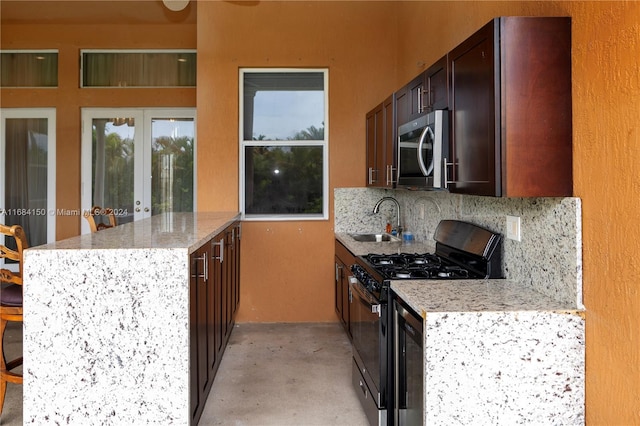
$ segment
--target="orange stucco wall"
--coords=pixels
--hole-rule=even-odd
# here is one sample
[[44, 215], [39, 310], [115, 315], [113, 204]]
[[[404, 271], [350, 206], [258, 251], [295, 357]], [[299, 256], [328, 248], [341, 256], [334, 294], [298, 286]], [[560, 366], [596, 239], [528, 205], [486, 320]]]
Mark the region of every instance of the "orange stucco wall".
[[[80, 207], [80, 106], [193, 106], [197, 95], [198, 121], [198, 206], [202, 210], [238, 208], [238, 67], [329, 67], [330, 114], [328, 123], [330, 146], [330, 187], [364, 186], [364, 113], [436, 59], [496, 15], [561, 15], [573, 17], [573, 62], [574, 193], [583, 201], [583, 281], [587, 328], [587, 423], [595, 425], [640, 425], [640, 292], [637, 278], [640, 274], [640, 233], [638, 225], [640, 168], [640, 2], [552, 1], [459, 2], [415, 1], [402, 2], [360, 1], [273, 2], [266, 0], [240, 5], [236, 2], [199, 1], [197, 31], [190, 25], [174, 25], [171, 32], [161, 26], [147, 25], [98, 26], [58, 25], [1, 25], [2, 48], [60, 48], [61, 87], [55, 91], [0, 90], [2, 107], [55, 106], [58, 112], [58, 207], [72, 209]], [[333, 216], [327, 221], [301, 222], [245, 222], [243, 231], [242, 300], [238, 321], [333, 321]], [[82, 47], [190, 47], [198, 46], [198, 91], [128, 91], [117, 94], [77, 89], [77, 50]], [[79, 233], [79, 220], [72, 218], [58, 220], [58, 239]]]
[[395, 48], [397, 40], [393, 4], [386, 2], [262, 2], [247, 7], [228, 2], [204, 2], [198, 6], [198, 132], [199, 142], [198, 205], [201, 210], [238, 209], [238, 75], [240, 67], [326, 67], [329, 71], [329, 101], [330, 219], [323, 221], [269, 222], [244, 222], [243, 227], [240, 322], [271, 321], [335, 321], [333, 281], [333, 187], [364, 186], [365, 180], [364, 113], [395, 89]]

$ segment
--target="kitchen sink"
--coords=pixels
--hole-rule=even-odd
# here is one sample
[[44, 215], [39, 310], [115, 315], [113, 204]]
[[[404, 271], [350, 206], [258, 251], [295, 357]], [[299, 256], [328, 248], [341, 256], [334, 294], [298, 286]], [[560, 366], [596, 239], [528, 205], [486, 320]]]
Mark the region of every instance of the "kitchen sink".
[[376, 236], [381, 236], [381, 242], [395, 242], [400, 241], [400, 239], [389, 234], [359, 233], [350, 233], [348, 235], [358, 242], [377, 242]]

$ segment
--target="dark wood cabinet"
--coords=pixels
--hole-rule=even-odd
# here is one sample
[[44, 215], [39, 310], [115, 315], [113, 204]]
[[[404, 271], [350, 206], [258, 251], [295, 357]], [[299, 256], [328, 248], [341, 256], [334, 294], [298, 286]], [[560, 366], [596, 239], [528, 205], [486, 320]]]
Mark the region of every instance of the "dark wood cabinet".
[[448, 56], [445, 55], [425, 71], [426, 83], [427, 92], [424, 97], [424, 101], [427, 112], [435, 110], [443, 110], [449, 108], [449, 87]]
[[444, 56], [396, 92], [396, 104], [397, 126], [411, 121], [425, 114], [434, 110], [440, 110], [449, 108], [448, 65], [447, 56]]
[[240, 222], [235, 222], [194, 252], [190, 258], [190, 371], [191, 423], [196, 425], [201, 415], [227, 343], [232, 331], [239, 302], [240, 240]]
[[199, 418], [202, 412], [212, 381], [212, 376], [208, 367], [210, 358], [213, 354], [212, 352], [213, 346], [209, 335], [211, 331], [212, 289], [209, 277], [209, 269], [210, 253], [209, 246], [205, 245], [191, 255], [190, 288], [190, 352], [191, 412], [192, 420]]
[[222, 333], [225, 345], [231, 334], [235, 321], [235, 317], [239, 303], [239, 299], [240, 237], [240, 223], [235, 223], [228, 227], [224, 232], [223, 255], [220, 261], [222, 266], [223, 274], [221, 281], [222, 321]]
[[224, 322], [223, 284], [224, 280], [223, 257], [220, 252], [224, 250], [224, 234], [218, 234], [210, 242], [210, 260], [211, 266], [210, 270], [211, 290], [213, 302], [211, 311], [212, 319], [210, 326], [209, 341], [213, 348], [214, 358], [210, 362], [209, 367], [213, 374], [217, 371], [224, 351], [224, 330], [223, 326]]
[[392, 95], [366, 114], [366, 138], [367, 160], [367, 186], [391, 188], [395, 185], [396, 158], [395, 153], [396, 146], [395, 137], [395, 128], [394, 99]]
[[237, 313], [240, 302], [240, 254], [241, 232], [241, 223], [237, 222], [232, 226], [231, 235], [231, 253], [230, 257], [232, 264], [231, 271], [232, 269], [232, 276], [230, 285], [232, 289], [232, 304], [231, 302], [232, 310], [232, 318], [234, 321]]
[[335, 309], [338, 317], [350, 339], [351, 337], [349, 311], [350, 302], [349, 297], [349, 286], [350, 266], [355, 263], [355, 259], [352, 253], [336, 239], [335, 244], [335, 302]]
[[449, 53], [451, 124], [451, 138], [447, 188], [452, 192], [480, 195], [515, 197], [572, 196], [572, 123], [571, 100], [571, 18], [504, 17], [494, 19]]

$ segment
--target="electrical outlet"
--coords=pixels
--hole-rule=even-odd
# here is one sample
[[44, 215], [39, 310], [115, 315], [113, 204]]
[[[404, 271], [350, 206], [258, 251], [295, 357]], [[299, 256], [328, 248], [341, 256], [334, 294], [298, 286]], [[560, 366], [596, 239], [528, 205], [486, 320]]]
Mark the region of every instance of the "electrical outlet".
[[420, 204], [419, 209], [419, 216], [420, 220], [424, 220], [425, 218], [425, 206], [422, 204]]
[[521, 228], [520, 217], [510, 216], [506, 215], [506, 237], [513, 240], [520, 242], [522, 237], [521, 232]]

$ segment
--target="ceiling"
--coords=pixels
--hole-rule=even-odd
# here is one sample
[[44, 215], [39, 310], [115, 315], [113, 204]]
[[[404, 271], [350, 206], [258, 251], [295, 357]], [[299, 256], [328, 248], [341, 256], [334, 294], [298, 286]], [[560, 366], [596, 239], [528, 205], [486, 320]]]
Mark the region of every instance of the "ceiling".
[[164, 24], [177, 23], [196, 24], [196, 0], [191, 0], [184, 10], [175, 12], [168, 9], [164, 6], [161, 0], [93, 0], [89, 1], [77, 0], [58, 1], [54, 0], [0, 0], [0, 24], [122, 24]]

